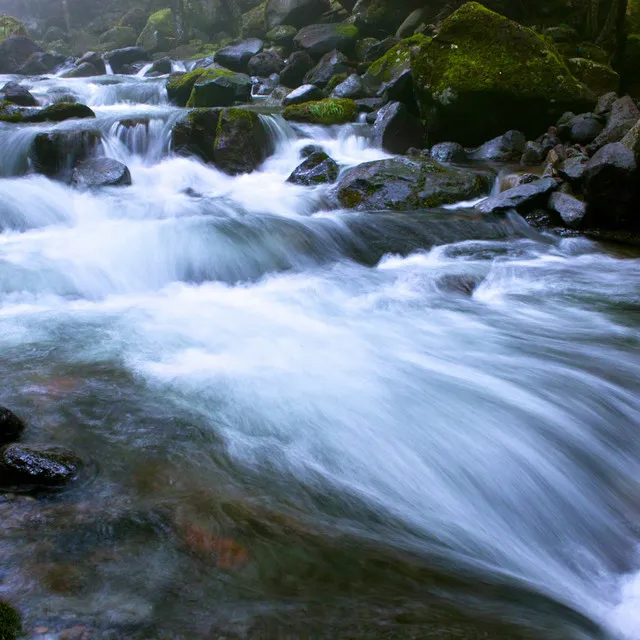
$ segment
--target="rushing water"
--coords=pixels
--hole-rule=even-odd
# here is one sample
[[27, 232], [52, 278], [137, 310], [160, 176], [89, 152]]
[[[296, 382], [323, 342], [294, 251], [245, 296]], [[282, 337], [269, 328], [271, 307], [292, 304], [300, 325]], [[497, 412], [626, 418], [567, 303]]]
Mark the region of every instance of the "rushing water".
[[[284, 183], [305, 144], [319, 142], [344, 167], [385, 156], [368, 141], [366, 126], [291, 129], [278, 117], [264, 117], [278, 148], [257, 173], [231, 178], [197, 161], [170, 155], [170, 131], [181, 112], [167, 105], [162, 79], [108, 77], [97, 80], [43, 79], [32, 86], [43, 101], [70, 92], [96, 109], [97, 122], [54, 125], [0, 125], [0, 342], [3, 403], [29, 420], [28, 440], [69, 445], [90, 461], [79, 485], [57, 497], [0, 499], [0, 596], [17, 603], [25, 614], [30, 638], [56, 640], [62, 630], [84, 625], [90, 638], [640, 638], [640, 437], [640, 262], [579, 238], [559, 239], [534, 232], [518, 216], [492, 219], [461, 210], [358, 214], [329, 210], [326, 187], [308, 189]], [[28, 173], [28, 146], [37, 132], [55, 127], [99, 126], [106, 139], [99, 151], [129, 164], [133, 187], [85, 193]]]

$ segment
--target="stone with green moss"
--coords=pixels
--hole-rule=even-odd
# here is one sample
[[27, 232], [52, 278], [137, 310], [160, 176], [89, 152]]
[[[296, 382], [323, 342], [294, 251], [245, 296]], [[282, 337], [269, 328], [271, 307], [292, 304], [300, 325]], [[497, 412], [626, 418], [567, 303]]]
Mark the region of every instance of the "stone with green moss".
[[274, 44], [279, 46], [290, 47], [297, 32], [296, 28], [290, 25], [280, 25], [270, 30], [266, 35], [267, 39]]
[[7, 15], [0, 15], [0, 41], [4, 41], [7, 37], [15, 35], [21, 35], [28, 36], [29, 32], [23, 23], [11, 16]]
[[265, 15], [266, 2], [265, 1], [242, 15], [242, 33], [244, 37], [250, 37], [265, 38], [267, 30]]
[[430, 43], [431, 39], [421, 34], [419, 34], [403, 40], [395, 46], [390, 49], [382, 56], [372, 63], [367, 70], [364, 79], [367, 85], [378, 88], [384, 84], [388, 83], [399, 77], [411, 67], [411, 54], [412, 50]]
[[166, 88], [169, 100], [178, 106], [186, 106], [188, 102], [195, 84], [201, 80], [209, 80], [226, 75], [233, 75], [233, 72], [221, 67], [211, 67], [209, 68], [197, 68], [189, 72], [172, 74], [167, 83]]
[[151, 53], [162, 52], [166, 52], [175, 46], [176, 38], [171, 9], [163, 9], [150, 15], [146, 25], [137, 40], [137, 45]]
[[350, 75], [346, 73], [339, 73], [331, 77], [325, 88], [329, 92], [333, 91], [337, 86], [346, 80]]
[[337, 50], [349, 55], [353, 53], [358, 35], [358, 28], [351, 24], [315, 24], [306, 26], [299, 30], [294, 39], [294, 44], [299, 48], [305, 50], [312, 56], [317, 58], [333, 50]]
[[131, 27], [122, 27], [118, 26], [111, 29], [102, 34], [100, 38], [100, 44], [106, 49], [117, 49], [132, 46], [136, 44], [137, 34]]
[[618, 90], [620, 82], [620, 76], [608, 65], [601, 64], [584, 58], [572, 58], [567, 60], [567, 66], [575, 77], [582, 82], [598, 96], [602, 95], [609, 92]]
[[478, 145], [511, 129], [522, 130], [528, 137], [535, 137], [566, 111], [583, 112], [591, 110], [595, 103], [595, 95], [572, 75], [554, 47], [542, 36], [523, 26], [487, 9], [479, 3], [469, 1], [445, 20], [437, 36], [411, 52], [411, 61], [414, 86], [422, 115], [426, 121], [431, 141], [453, 140], [467, 146]]
[[192, 108], [226, 107], [238, 103], [246, 103], [250, 101], [252, 82], [251, 77], [243, 73], [221, 72], [215, 69], [215, 73], [202, 75], [194, 85], [186, 106]]
[[357, 117], [358, 109], [357, 105], [354, 101], [349, 99], [328, 98], [323, 100], [309, 102], [298, 105], [292, 105], [285, 108], [284, 113], [284, 118], [288, 120], [323, 125], [334, 125], [343, 124], [354, 121]]
[[22, 634], [22, 625], [21, 616], [15, 608], [4, 601], [0, 601], [0, 640], [15, 640]]
[[87, 106], [79, 103], [61, 102], [50, 105], [42, 109], [28, 118], [29, 122], [60, 122], [71, 119], [75, 119], [96, 118], [95, 112]]

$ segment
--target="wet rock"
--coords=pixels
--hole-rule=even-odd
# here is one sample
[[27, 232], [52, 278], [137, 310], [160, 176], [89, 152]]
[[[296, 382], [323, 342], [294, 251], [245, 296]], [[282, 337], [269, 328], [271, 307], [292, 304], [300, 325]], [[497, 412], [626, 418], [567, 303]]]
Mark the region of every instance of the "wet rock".
[[146, 72], [145, 76], [149, 77], [165, 75], [172, 73], [173, 63], [171, 57], [163, 57], [153, 62], [152, 66]]
[[618, 97], [616, 93], [612, 91], [603, 95], [598, 99], [594, 112], [597, 115], [601, 116], [606, 115], [611, 111], [613, 104], [617, 101]]
[[338, 164], [323, 151], [315, 152], [308, 156], [306, 160], [299, 165], [288, 178], [287, 182], [298, 185], [311, 186], [322, 184], [326, 184], [335, 182], [339, 173]]
[[70, 177], [70, 171], [77, 163], [86, 159], [92, 154], [101, 139], [101, 134], [95, 130], [87, 130], [83, 131], [56, 131], [37, 134], [30, 149], [29, 156], [35, 171], [49, 177], [57, 177], [64, 179]]
[[542, 163], [546, 155], [544, 147], [540, 143], [533, 141], [527, 141], [524, 147], [521, 158], [521, 164], [526, 165], [536, 165]]
[[593, 142], [588, 145], [587, 149], [590, 154], [594, 153], [602, 147], [608, 144], [620, 141], [640, 118], [640, 112], [632, 99], [628, 96], [624, 96], [613, 103], [604, 129], [596, 138]]
[[557, 169], [557, 172], [560, 178], [572, 185], [581, 185], [586, 168], [587, 163], [589, 159], [587, 156], [575, 156], [566, 159], [560, 163]]
[[14, 444], [5, 445], [0, 451], [0, 486], [23, 488], [61, 488], [77, 478], [79, 472], [82, 467], [82, 461], [75, 453], [68, 449], [61, 447]]
[[293, 43], [293, 40], [297, 32], [296, 28], [290, 25], [280, 25], [270, 30], [266, 35], [267, 39], [275, 45], [287, 48], [291, 47]]
[[374, 125], [374, 142], [386, 151], [396, 154], [403, 154], [411, 147], [422, 147], [425, 140], [425, 133], [421, 122], [409, 111], [405, 105], [399, 102], [390, 102], [379, 110]]
[[251, 76], [268, 77], [275, 73], [275, 74], [279, 74], [285, 66], [285, 63], [282, 57], [275, 51], [264, 51], [250, 58], [248, 65], [248, 72]]
[[489, 173], [458, 169], [445, 166], [429, 159], [417, 157], [398, 157], [383, 160], [364, 163], [346, 171], [339, 180], [336, 186], [337, 200], [343, 208], [373, 211], [382, 210], [404, 211], [423, 208], [431, 208], [475, 198], [490, 190], [493, 180]]
[[430, 154], [433, 159], [439, 162], [446, 163], [458, 163], [466, 161], [468, 158], [467, 153], [464, 148], [460, 144], [453, 142], [444, 142], [434, 145], [431, 149]]
[[[133, 42], [126, 43], [120, 43], [113, 39], [114, 45], [118, 47], [127, 46], [127, 44], [136, 44], [143, 49], [152, 53], [167, 51], [175, 44], [175, 37], [174, 22], [172, 18], [172, 13], [170, 9], [162, 9], [153, 13], [149, 17], [136, 42], [135, 33]], [[125, 38], [130, 37], [130, 32], [124, 34]]]
[[297, 51], [292, 53], [280, 75], [280, 80], [283, 85], [287, 87], [297, 87], [303, 83], [306, 75], [314, 66], [314, 62], [310, 55], [304, 51]]
[[294, 44], [299, 48], [307, 51], [313, 57], [318, 58], [334, 50], [340, 51], [348, 55], [352, 53], [354, 49], [358, 31], [356, 27], [352, 25], [338, 24], [313, 24], [304, 27], [297, 33], [294, 39]]
[[125, 47], [127, 48], [116, 49], [105, 54], [104, 58], [110, 65], [114, 74], [126, 74], [129, 70], [131, 65], [138, 63], [145, 63], [150, 61], [150, 56], [145, 50], [140, 47]]
[[315, 67], [305, 75], [304, 79], [305, 83], [314, 84], [322, 89], [326, 86], [333, 76], [344, 73], [349, 73], [351, 70], [348, 65], [348, 61], [345, 55], [335, 50], [324, 55]]
[[558, 191], [551, 194], [548, 203], [548, 208], [558, 214], [567, 227], [576, 229], [581, 227], [586, 213], [586, 204], [580, 200], [571, 195]]
[[324, 152], [324, 148], [319, 145], [312, 144], [308, 144], [303, 147], [300, 151], [300, 157], [306, 158], [310, 156], [315, 153], [320, 153]]
[[19, 67], [17, 71], [20, 75], [30, 76], [41, 75], [52, 73], [64, 65], [68, 58], [61, 54], [42, 52], [36, 52], [27, 59], [24, 64]]
[[304, 84], [291, 92], [283, 99], [283, 106], [302, 104], [306, 102], [321, 100], [325, 97], [325, 93], [313, 84]]
[[246, 73], [249, 62], [252, 58], [261, 52], [264, 46], [262, 40], [255, 38], [235, 43], [222, 48], [216, 52], [214, 59], [216, 63], [236, 72]]
[[0, 637], [3, 640], [15, 640], [22, 635], [22, 623], [21, 616], [15, 608], [6, 602], [0, 600]]
[[196, 82], [194, 86], [190, 97], [187, 106], [200, 108], [205, 107], [217, 107], [230, 106], [237, 102], [245, 103], [250, 101], [252, 83], [251, 78], [247, 75], [238, 73], [230, 75], [221, 75], [212, 79], [202, 79]]
[[585, 145], [594, 141], [603, 129], [603, 125], [599, 118], [593, 114], [588, 113], [579, 115], [574, 117], [562, 127], [559, 127], [559, 134], [564, 138], [575, 144]]
[[471, 152], [468, 156], [473, 160], [496, 161], [503, 162], [520, 160], [526, 144], [526, 138], [524, 134], [519, 131], [512, 130], [485, 143], [477, 149]]
[[358, 108], [359, 112], [363, 112], [369, 114], [376, 112], [386, 104], [384, 99], [377, 97], [373, 98], [363, 98], [355, 100], [356, 104]]
[[5, 84], [0, 91], [0, 102], [4, 101], [21, 106], [29, 107], [34, 106], [38, 106], [38, 102], [28, 89], [16, 82], [11, 81]]
[[89, 51], [76, 61], [76, 65], [79, 66], [85, 63], [89, 63], [98, 70], [99, 74], [97, 75], [103, 75], [106, 73], [106, 69], [104, 61], [101, 55], [93, 51]]
[[95, 112], [85, 105], [78, 103], [72, 103], [58, 102], [44, 108], [29, 118], [29, 122], [60, 122], [71, 119], [77, 119], [96, 118]]
[[332, 97], [341, 98], [347, 98], [355, 100], [366, 97], [368, 92], [360, 76], [356, 74], [350, 74], [348, 78], [341, 83], [337, 85], [331, 93]]
[[31, 55], [35, 53], [44, 53], [43, 49], [29, 38], [22, 35], [13, 35], [0, 42], [0, 74], [16, 74], [22, 65], [24, 65]]
[[290, 25], [298, 29], [304, 26], [318, 21], [326, 11], [330, 10], [330, 4], [329, 0], [267, 0], [265, 8], [265, 16], [267, 27], [269, 30], [281, 25]]
[[126, 165], [112, 158], [95, 158], [84, 161], [78, 164], [73, 171], [71, 179], [71, 183], [77, 186], [87, 188], [93, 188], [111, 186], [129, 186], [132, 182], [130, 171]]
[[455, 293], [468, 296], [472, 296], [475, 290], [481, 282], [481, 278], [470, 275], [447, 274], [440, 277], [436, 282], [436, 286], [441, 290], [450, 293]]
[[214, 159], [213, 154], [218, 123], [222, 109], [197, 109], [187, 114], [174, 128], [172, 134], [172, 146], [177, 153], [187, 156], [194, 155], [209, 163], [213, 163]]
[[524, 213], [531, 211], [547, 201], [549, 194], [558, 188], [558, 183], [553, 178], [542, 178], [542, 179], [506, 190], [499, 194], [488, 198], [475, 207], [482, 213], [500, 213], [515, 210], [519, 213]]
[[97, 76], [102, 75], [98, 69], [92, 64], [88, 62], [84, 62], [64, 71], [61, 75], [62, 78], [78, 78], [93, 77]]
[[546, 133], [539, 137], [536, 141], [543, 147], [545, 155], [552, 149], [558, 145], [562, 144], [562, 141], [558, 135], [557, 128], [555, 127], [550, 127]]
[[1, 445], [14, 442], [20, 439], [26, 427], [23, 421], [7, 408], [0, 406], [0, 443]]

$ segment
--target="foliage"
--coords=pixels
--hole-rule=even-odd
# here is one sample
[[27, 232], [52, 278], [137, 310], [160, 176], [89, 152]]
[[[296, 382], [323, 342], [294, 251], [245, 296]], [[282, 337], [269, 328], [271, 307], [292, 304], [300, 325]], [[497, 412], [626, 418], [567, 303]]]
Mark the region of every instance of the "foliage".
[[342, 124], [354, 121], [358, 112], [357, 104], [352, 100], [346, 99], [328, 98], [320, 101], [313, 101], [297, 105], [292, 105], [285, 108], [284, 115], [285, 119], [302, 122], [325, 125], [333, 125]]
[[0, 41], [4, 40], [8, 37], [14, 35], [24, 35], [28, 37], [29, 33], [24, 24], [15, 18], [7, 15], [0, 15]]

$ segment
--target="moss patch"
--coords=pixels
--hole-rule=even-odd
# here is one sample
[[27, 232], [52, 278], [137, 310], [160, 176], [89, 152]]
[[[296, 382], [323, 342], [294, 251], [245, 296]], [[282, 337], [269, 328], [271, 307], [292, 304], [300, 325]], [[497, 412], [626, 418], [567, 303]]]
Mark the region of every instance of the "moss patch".
[[174, 29], [172, 13], [171, 9], [164, 9], [151, 14], [137, 41], [137, 45], [150, 52], [167, 51], [175, 45], [176, 38]]
[[574, 76], [589, 87], [595, 94], [599, 96], [609, 92], [618, 90], [620, 82], [620, 76], [608, 65], [601, 64], [584, 58], [572, 58], [567, 60], [567, 64]]
[[331, 78], [325, 87], [328, 92], [333, 91], [338, 85], [345, 81], [348, 77], [347, 73], [334, 74]]
[[220, 68], [197, 68], [190, 72], [182, 74], [175, 74], [171, 75], [167, 83], [166, 87], [169, 99], [178, 106], [186, 106], [188, 102], [194, 87], [197, 82], [211, 80], [223, 76], [231, 76], [235, 74], [231, 71]]
[[413, 48], [428, 45], [432, 38], [419, 34], [402, 40], [398, 45], [393, 47], [377, 60], [370, 65], [367, 71], [367, 76], [379, 84], [390, 81], [394, 77], [409, 67], [411, 63], [411, 52]]
[[4, 15], [0, 15], [0, 41], [4, 40], [8, 37], [15, 35], [21, 35], [28, 36], [29, 33], [24, 24], [12, 16]]
[[320, 101], [313, 101], [298, 105], [292, 105], [286, 108], [284, 112], [285, 119], [294, 121], [325, 125], [333, 125], [342, 124], [354, 121], [358, 112], [357, 104], [352, 100], [346, 99], [328, 98]]
[[48, 106], [42, 109], [37, 113], [27, 118], [31, 122], [43, 122], [47, 121], [54, 122], [59, 122], [71, 119], [95, 118], [96, 114], [88, 106], [78, 103], [59, 102]]
[[103, 34], [100, 38], [100, 44], [108, 46], [110, 48], [122, 48], [132, 46], [136, 43], [137, 35], [135, 31], [129, 27], [114, 27]]

